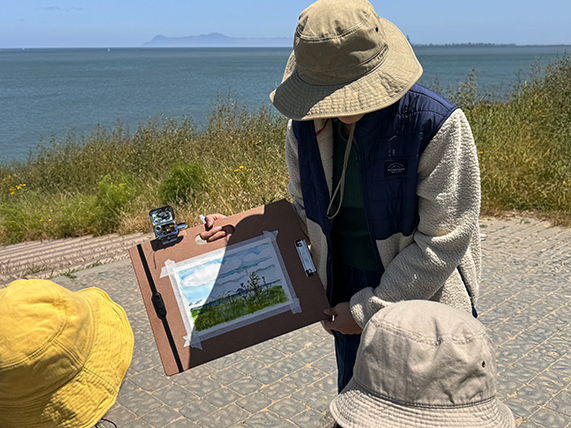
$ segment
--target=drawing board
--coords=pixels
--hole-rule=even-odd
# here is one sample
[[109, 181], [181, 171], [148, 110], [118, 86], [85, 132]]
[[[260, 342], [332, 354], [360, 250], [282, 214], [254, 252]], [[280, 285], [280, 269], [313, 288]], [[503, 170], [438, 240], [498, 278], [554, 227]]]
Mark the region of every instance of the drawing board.
[[324, 289], [317, 275], [308, 275], [306, 264], [295, 245], [305, 239], [297, 217], [289, 202], [283, 200], [219, 220], [216, 225], [233, 227], [234, 231], [229, 240], [224, 239], [201, 245], [197, 235], [205, 229], [203, 225], [181, 231], [177, 242], [165, 245], [156, 239], [131, 248], [129, 252], [166, 374], [171, 375], [319, 321], [325, 319], [323, 311], [328, 305]]

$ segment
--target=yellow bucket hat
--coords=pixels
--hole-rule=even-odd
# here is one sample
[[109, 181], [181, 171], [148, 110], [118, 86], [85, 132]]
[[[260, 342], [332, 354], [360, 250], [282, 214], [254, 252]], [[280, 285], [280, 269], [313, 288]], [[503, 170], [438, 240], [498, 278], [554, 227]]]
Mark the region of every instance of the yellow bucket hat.
[[73, 293], [49, 280], [16, 280], [0, 292], [0, 428], [24, 427], [29, 428], [68, 427], [85, 428], [94, 426], [115, 402], [122, 381], [130, 364], [134, 345], [133, 333], [124, 309], [112, 301], [104, 291], [93, 287]]

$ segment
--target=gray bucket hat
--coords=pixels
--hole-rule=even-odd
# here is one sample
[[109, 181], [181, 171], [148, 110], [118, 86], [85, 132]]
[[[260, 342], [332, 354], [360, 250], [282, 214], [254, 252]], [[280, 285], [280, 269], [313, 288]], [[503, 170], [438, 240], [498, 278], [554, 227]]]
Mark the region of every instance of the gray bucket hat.
[[454, 428], [515, 428], [515, 420], [509, 408], [496, 398], [496, 370], [495, 349], [483, 325], [468, 313], [437, 302], [414, 300], [395, 303], [381, 310], [370, 319], [363, 331], [355, 365], [353, 377], [345, 388], [330, 404], [331, 413], [340, 426], [347, 428], [407, 428], [411, 427]]
[[281, 85], [269, 95], [275, 107], [284, 115], [295, 120], [307, 120], [321, 118], [348, 116], [371, 112], [389, 106], [401, 98], [421, 76], [422, 68], [406, 38], [394, 24], [377, 16], [371, 4], [365, 0], [318, 0], [301, 13], [294, 38], [294, 50], [289, 58]]

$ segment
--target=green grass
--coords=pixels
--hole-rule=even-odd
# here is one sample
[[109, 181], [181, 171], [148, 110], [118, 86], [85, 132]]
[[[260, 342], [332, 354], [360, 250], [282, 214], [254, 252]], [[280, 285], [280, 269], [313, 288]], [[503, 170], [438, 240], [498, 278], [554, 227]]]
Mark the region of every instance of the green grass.
[[[24, 162], [0, 163], [0, 243], [7, 244], [30, 240], [56, 238], [93, 234], [151, 232], [147, 211], [168, 203], [173, 206], [178, 220], [197, 226], [199, 214], [220, 212], [228, 215], [287, 197], [287, 171], [284, 152], [286, 119], [267, 107], [250, 112], [233, 99], [218, 99], [210, 113], [208, 126], [198, 131], [190, 118], [158, 118], [141, 125], [133, 132], [128, 132], [119, 120], [111, 130], [98, 126], [86, 137], [78, 137], [71, 132], [64, 138], [52, 140], [40, 147]], [[482, 213], [496, 215], [509, 211], [529, 211], [562, 224], [571, 225], [571, 57], [566, 55], [544, 67], [536, 65], [529, 70], [528, 77], [504, 93], [493, 94], [481, 90], [473, 73], [456, 88], [439, 88], [437, 83], [431, 85], [463, 108], [471, 124], [479, 154], [483, 191]]]
[[119, 121], [111, 131], [98, 126], [84, 139], [71, 134], [60, 140], [53, 140], [40, 148], [25, 161], [0, 164], [0, 243], [7, 244], [21, 241], [93, 234], [151, 232], [148, 211], [168, 203], [174, 207], [177, 220], [186, 222], [192, 226], [200, 223], [199, 214], [220, 212], [228, 215], [287, 197], [287, 175], [284, 150], [286, 120], [266, 107], [250, 112], [231, 99], [218, 101], [211, 113], [207, 128], [197, 132], [190, 117], [179, 120], [168, 118], [156, 119], [142, 125], [132, 134], [127, 133]]
[[488, 99], [465, 110], [473, 131], [479, 154], [482, 182], [482, 213], [494, 214], [512, 210], [533, 212], [558, 223], [567, 225], [571, 224], [571, 56], [567, 55], [543, 68], [535, 64], [528, 79], [520, 81], [519, 85], [509, 93], [509, 101], [505, 103], [494, 103]]
[[281, 286], [273, 286], [271, 289], [264, 290], [257, 294], [248, 296], [247, 299], [237, 297], [214, 306], [194, 308], [190, 310], [197, 331], [203, 331], [216, 325], [235, 320], [239, 318], [256, 312], [265, 308], [286, 302], [288, 300], [286, 294]]

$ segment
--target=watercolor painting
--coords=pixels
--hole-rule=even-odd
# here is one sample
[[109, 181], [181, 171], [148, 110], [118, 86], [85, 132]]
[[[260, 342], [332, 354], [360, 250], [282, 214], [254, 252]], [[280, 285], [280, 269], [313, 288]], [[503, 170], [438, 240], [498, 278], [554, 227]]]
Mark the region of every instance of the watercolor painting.
[[178, 263], [172, 271], [186, 310], [186, 315], [192, 320], [193, 330], [201, 334], [208, 332], [210, 337], [218, 329], [228, 330], [234, 324], [243, 325], [245, 320], [253, 317], [252, 322], [263, 319], [265, 313], [272, 317], [282, 307], [284, 312], [297, 303], [286, 272], [282, 269], [281, 256], [272, 238], [265, 237], [247, 243], [236, 244]]

